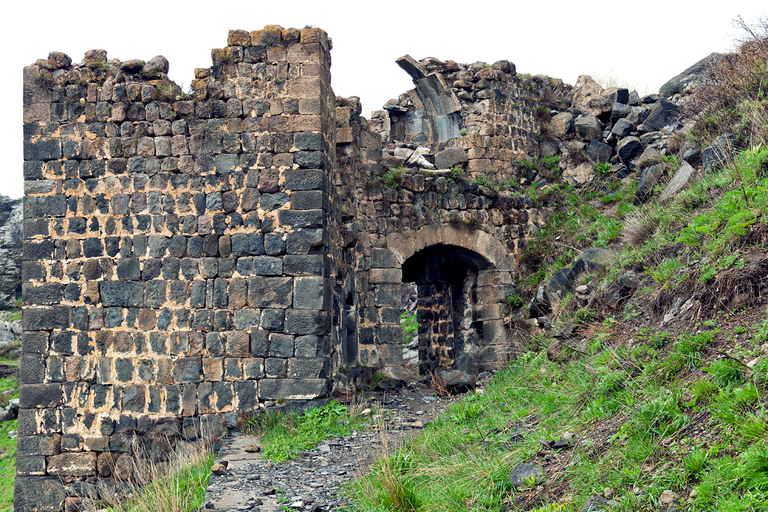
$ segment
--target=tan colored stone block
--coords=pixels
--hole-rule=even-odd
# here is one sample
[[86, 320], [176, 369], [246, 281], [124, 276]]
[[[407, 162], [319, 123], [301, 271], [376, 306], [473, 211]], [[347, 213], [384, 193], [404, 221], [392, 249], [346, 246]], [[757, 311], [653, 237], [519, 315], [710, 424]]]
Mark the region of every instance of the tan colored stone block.
[[353, 133], [351, 127], [344, 127], [340, 128], [337, 128], [336, 137], [336, 142], [339, 144], [345, 144], [354, 143], [354, 138]]
[[326, 32], [319, 28], [314, 27], [312, 28], [306, 28], [301, 30], [301, 44], [314, 43], [320, 43], [324, 49], [329, 50], [331, 45]]
[[478, 286], [485, 286], [505, 284], [509, 284], [513, 283], [511, 275], [508, 271], [489, 270], [479, 272], [477, 282]]
[[321, 97], [324, 89], [322, 80], [318, 77], [304, 77], [289, 81], [286, 87], [286, 92], [288, 96], [301, 98], [303, 97], [316, 98]]
[[47, 462], [47, 470], [49, 474], [60, 476], [92, 476], [96, 475], [96, 465], [98, 453], [93, 452], [83, 452], [79, 453], [65, 453], [48, 457]]
[[287, 60], [292, 63], [304, 63], [308, 62], [313, 63], [319, 63], [323, 61], [323, 53], [321, 45], [318, 43], [309, 43], [307, 44], [302, 44], [292, 45], [288, 48], [287, 55]]
[[80, 372], [80, 364], [81, 358], [78, 356], [70, 356], [65, 358], [65, 378], [67, 382], [75, 382], [79, 380]]
[[467, 171], [472, 175], [477, 173], [484, 174], [489, 172], [492, 168], [491, 164], [491, 160], [483, 158], [484, 159], [477, 159], [469, 160], [467, 166]]
[[203, 360], [203, 371], [206, 381], [219, 381], [223, 380], [223, 358], [218, 358], [204, 357]]
[[227, 46], [251, 46], [251, 36], [249, 32], [244, 30], [230, 30], [228, 34], [228, 39]]
[[279, 46], [269, 46], [267, 49], [267, 61], [275, 63], [276, 62], [283, 62], [287, 60], [287, 51], [285, 47]]
[[288, 124], [289, 130], [293, 132], [314, 131], [323, 131], [325, 124], [322, 116], [318, 115], [295, 115], [288, 117]]
[[495, 304], [488, 304], [476, 305], [473, 309], [473, 314], [474, 320], [479, 321], [495, 320], [503, 318], [503, 310], [500, 302]]
[[323, 105], [322, 101], [318, 98], [299, 98], [299, 114], [304, 115], [314, 115], [321, 114]]

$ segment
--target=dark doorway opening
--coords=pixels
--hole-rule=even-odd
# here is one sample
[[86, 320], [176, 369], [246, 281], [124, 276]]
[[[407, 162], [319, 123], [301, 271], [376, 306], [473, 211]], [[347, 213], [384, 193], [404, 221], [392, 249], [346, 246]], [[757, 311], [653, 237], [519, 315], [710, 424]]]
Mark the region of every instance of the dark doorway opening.
[[432, 245], [416, 253], [403, 263], [403, 282], [416, 282], [418, 293], [417, 305], [419, 373], [423, 375], [446, 369], [454, 369], [475, 375], [477, 368], [476, 358], [478, 346], [482, 344], [483, 328], [482, 321], [477, 319], [478, 290], [477, 285], [478, 273], [491, 267], [490, 263], [476, 252], [460, 247], [449, 245]]

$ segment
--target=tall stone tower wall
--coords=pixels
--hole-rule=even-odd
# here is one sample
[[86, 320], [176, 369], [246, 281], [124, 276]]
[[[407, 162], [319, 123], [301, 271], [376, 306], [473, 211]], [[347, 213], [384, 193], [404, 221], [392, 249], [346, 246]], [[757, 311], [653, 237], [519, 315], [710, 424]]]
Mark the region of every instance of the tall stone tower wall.
[[24, 298], [16, 510], [61, 510], [66, 492], [60, 477], [108, 477], [136, 456], [121, 432], [163, 432], [169, 440], [196, 437], [202, 419], [215, 432], [226, 413], [245, 412], [277, 400], [309, 400], [329, 396], [335, 343], [331, 339], [333, 278], [336, 272], [329, 233], [334, 232], [330, 174], [335, 157], [334, 96], [330, 86], [330, 40], [322, 29], [287, 29], [271, 25], [257, 32], [231, 31], [227, 48], [212, 50], [213, 67], [197, 70], [192, 95], [185, 95], [167, 78], [167, 60], [109, 62], [104, 51], [89, 51], [82, 64], [75, 64], [58, 52], [24, 69], [24, 174], [25, 178], [23, 292]]

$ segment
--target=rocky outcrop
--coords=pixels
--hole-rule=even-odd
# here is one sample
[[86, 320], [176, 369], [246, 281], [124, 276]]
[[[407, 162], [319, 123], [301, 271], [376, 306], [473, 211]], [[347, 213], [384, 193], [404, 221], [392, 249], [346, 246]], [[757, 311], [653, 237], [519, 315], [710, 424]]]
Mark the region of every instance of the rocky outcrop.
[[22, 244], [23, 202], [18, 199], [14, 200], [0, 195], [0, 309], [5, 310], [18, 308], [17, 298], [21, 296], [21, 272]]

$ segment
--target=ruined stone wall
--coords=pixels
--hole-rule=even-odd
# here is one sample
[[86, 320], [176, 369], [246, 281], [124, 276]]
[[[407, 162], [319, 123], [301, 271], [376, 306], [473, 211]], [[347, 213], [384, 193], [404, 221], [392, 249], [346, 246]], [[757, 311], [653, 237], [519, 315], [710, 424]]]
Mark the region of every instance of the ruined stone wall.
[[480, 62], [465, 64], [428, 58], [417, 62], [408, 55], [398, 59], [398, 64], [412, 77], [416, 88], [387, 103], [382, 111], [375, 112], [372, 118], [372, 128], [380, 133], [393, 158], [388, 162], [397, 167], [407, 159], [397, 160], [404, 154], [396, 149], [404, 146], [413, 149], [425, 146], [430, 152], [430, 161], [438, 169], [446, 169], [456, 165], [462, 166], [470, 178], [493, 175], [499, 180], [516, 180], [520, 178], [515, 166], [518, 161], [538, 156], [538, 145], [542, 138], [542, 109], [547, 110], [542, 103], [555, 98], [561, 92], [562, 80], [518, 75], [514, 64], [504, 60], [491, 64]]
[[[359, 117], [359, 109], [341, 106], [337, 110], [337, 161], [343, 175], [342, 223], [348, 262], [354, 267], [357, 296], [356, 318], [360, 363], [385, 367], [395, 374], [402, 361], [402, 335], [399, 324], [400, 286], [402, 282], [419, 282], [419, 347], [422, 373], [456, 365], [454, 345], [458, 343], [465, 355], [471, 352], [471, 360], [459, 365], [466, 371], [497, 368], [509, 358], [511, 341], [503, 325], [505, 298], [514, 292], [513, 279], [516, 275], [515, 253], [528, 230], [529, 212], [535, 211], [531, 198], [521, 194], [500, 193], [463, 178], [413, 167], [395, 169], [382, 163], [388, 161], [387, 143], [383, 144], [379, 125]], [[457, 262], [456, 275], [448, 276], [435, 269], [452, 261]], [[442, 254], [439, 263], [415, 253], [431, 248]], [[486, 240], [494, 240], [493, 248], [484, 244]], [[467, 250], [459, 255], [457, 248]], [[454, 277], [461, 279], [449, 284]]]
[[61, 477], [91, 480], [130, 470], [130, 460], [137, 455], [120, 432], [161, 432], [171, 444], [182, 435], [195, 438], [201, 417], [213, 431], [221, 428], [222, 414], [252, 410], [278, 399], [307, 400], [328, 396], [337, 355], [332, 330], [334, 281], [338, 270], [331, 238], [338, 238], [338, 224], [332, 203], [335, 97], [330, 87], [330, 40], [321, 29], [297, 30], [271, 26], [257, 32], [231, 31], [226, 48], [212, 51], [213, 67], [197, 70], [192, 95], [184, 95], [166, 77], [168, 63], [161, 56], [147, 63], [107, 61], [106, 51], [88, 51], [82, 64], [75, 64], [58, 52], [24, 69], [25, 199], [23, 285], [24, 303], [16, 493], [16, 510], [60, 510], [66, 497]]
[[[502, 192], [467, 179], [496, 170], [507, 179], [518, 179], [515, 161], [535, 150], [540, 131], [534, 106], [543, 93], [520, 80], [508, 61], [486, 66], [400, 59], [418, 87], [370, 122], [362, 118], [359, 98], [335, 98], [330, 86], [330, 40], [322, 30], [269, 26], [256, 32], [230, 31], [227, 48], [212, 50], [213, 67], [196, 70], [191, 94], [184, 94], [167, 77], [167, 60], [110, 62], [103, 50], [88, 51], [80, 65], [58, 52], [24, 69], [24, 224], [22, 378], [16, 489], [16, 510], [57, 510], [77, 503], [74, 486], [92, 485], [130, 477], [132, 462], [141, 455], [160, 458], [180, 440], [236, 423], [237, 414], [289, 401], [298, 404], [327, 399], [334, 388], [352, 382], [338, 371], [343, 366], [370, 365], [399, 374], [403, 360], [399, 309], [402, 282], [419, 282], [420, 364], [424, 373], [452, 367], [471, 374], [501, 367], [516, 345], [505, 320], [507, 296], [514, 292], [515, 255], [538, 212], [526, 194]], [[135, 438], [159, 432], [137, 446]]]

